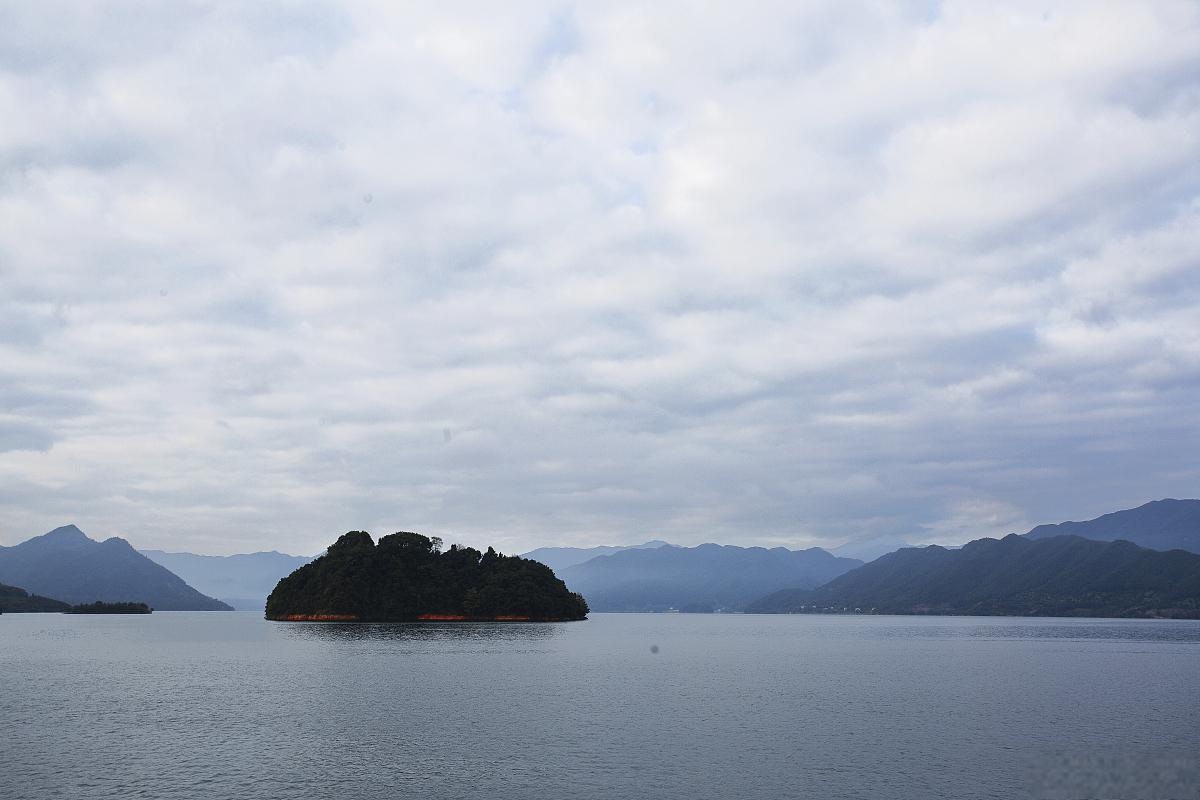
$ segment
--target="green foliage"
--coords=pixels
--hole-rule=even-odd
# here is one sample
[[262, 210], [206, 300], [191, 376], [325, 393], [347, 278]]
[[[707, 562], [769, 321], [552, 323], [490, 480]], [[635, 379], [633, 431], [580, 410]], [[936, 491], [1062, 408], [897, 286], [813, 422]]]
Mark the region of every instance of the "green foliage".
[[429, 614], [486, 619], [501, 617], [525, 617], [532, 620], [583, 619], [588, 611], [586, 602], [579, 594], [571, 593], [549, 568], [538, 562], [500, 554], [489, 547], [486, 553], [456, 544], [441, 552], [441, 540], [410, 532], [398, 532], [381, 538], [376, 546], [366, 532], [354, 531], [342, 535], [326, 554], [281, 580], [267, 600], [266, 617], [279, 620], [290, 616], [352, 616], [364, 621], [410, 621]]
[[67, 613], [76, 614], [149, 614], [153, 611], [147, 604], [139, 602], [105, 602], [98, 601], [88, 604], [81, 604], [73, 606]]

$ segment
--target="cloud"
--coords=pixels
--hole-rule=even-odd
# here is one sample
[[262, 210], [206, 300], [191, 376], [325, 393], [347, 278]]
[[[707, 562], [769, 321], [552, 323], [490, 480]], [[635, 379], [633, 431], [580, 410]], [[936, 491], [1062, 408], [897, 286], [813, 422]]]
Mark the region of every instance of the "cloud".
[[881, 536], [947, 542], [1194, 493], [1200, 373], [1200, 240], [1200, 13], [1191, 4], [1043, 5], [767, 3], [722, 12], [675, 4], [483, 4], [428, 11], [373, 3], [162, 6], [127, 2], [93, 15], [28, 4], [0, 15], [0, 482], [19, 489], [0, 494], [0, 541], [11, 543], [66, 522], [167, 550], [314, 552], [346, 528], [410, 529], [514, 551], [545, 544], [669, 541], [833, 545]]

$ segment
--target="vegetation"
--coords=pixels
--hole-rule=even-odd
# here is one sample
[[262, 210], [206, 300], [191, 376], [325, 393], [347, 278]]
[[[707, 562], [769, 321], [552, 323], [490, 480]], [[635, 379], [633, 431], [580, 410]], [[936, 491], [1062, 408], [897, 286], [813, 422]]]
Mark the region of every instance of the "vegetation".
[[69, 604], [55, 599], [30, 594], [23, 589], [8, 585], [0, 584], [0, 613], [64, 612], [70, 608]]
[[353, 531], [342, 535], [326, 554], [281, 580], [266, 601], [267, 619], [347, 619], [365, 621], [413, 621], [425, 618], [488, 620], [501, 619], [525, 619], [538, 621], [583, 619], [589, 610], [581, 595], [570, 592], [546, 565], [515, 556], [503, 556], [489, 547], [486, 552], [454, 545], [442, 553], [440, 540], [405, 531], [383, 537], [375, 544], [367, 532]]
[[97, 601], [92, 603], [72, 606], [68, 613], [77, 614], [149, 614], [153, 611], [147, 604], [138, 602], [105, 602]]
[[1178, 550], [1163, 552], [1145, 549], [1126, 541], [1098, 542], [1071, 535], [1037, 540], [1011, 535], [1000, 540], [980, 538], [955, 551], [936, 546], [903, 549], [880, 558], [813, 590], [785, 590], [763, 597], [748, 608], [751, 612], [778, 613], [849, 611], [902, 614], [1200, 618], [1200, 555]]

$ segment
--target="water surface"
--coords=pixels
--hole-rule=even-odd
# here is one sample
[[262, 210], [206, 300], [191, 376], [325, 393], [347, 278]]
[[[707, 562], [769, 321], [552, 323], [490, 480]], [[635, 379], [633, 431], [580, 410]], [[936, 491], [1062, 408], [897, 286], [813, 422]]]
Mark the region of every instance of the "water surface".
[[596, 614], [580, 623], [369, 625], [267, 622], [250, 613], [156, 613], [150, 616], [0, 615], [0, 726], [5, 738], [1, 798], [511, 798], [982, 798], [1200, 798], [1200, 622], [970, 618]]

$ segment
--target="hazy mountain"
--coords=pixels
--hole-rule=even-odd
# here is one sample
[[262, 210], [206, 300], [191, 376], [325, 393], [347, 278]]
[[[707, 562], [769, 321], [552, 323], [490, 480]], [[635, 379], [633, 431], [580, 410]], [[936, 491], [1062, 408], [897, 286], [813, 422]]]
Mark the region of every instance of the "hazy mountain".
[[64, 612], [72, 607], [68, 604], [57, 600], [36, 595], [31, 595], [23, 589], [11, 586], [0, 584], [0, 613], [45, 612]]
[[74, 525], [68, 525], [11, 547], [0, 547], [0, 581], [22, 587], [31, 592], [47, 595], [72, 604], [129, 601], [144, 602], [157, 610], [231, 610], [228, 605], [200, 593], [167, 569], [140, 554], [123, 539], [115, 537], [100, 542], [90, 539]]
[[780, 548], [742, 547], [705, 544], [691, 548], [669, 545], [648, 549], [629, 549], [609, 555], [599, 556], [567, 568], [558, 573], [571, 590], [583, 594], [593, 611], [664, 611], [671, 608], [687, 611], [737, 610], [766, 593], [785, 587], [818, 585], [862, 564], [859, 560], [838, 558], [819, 548], [795, 551]]
[[312, 557], [289, 555], [273, 551], [225, 556], [200, 555], [183, 552], [167, 552], [156, 550], [140, 550], [142, 554], [184, 579], [187, 583], [205, 594], [218, 598], [239, 610], [262, 611], [268, 596], [281, 579], [311, 561]]
[[571, 566], [582, 563], [598, 556], [609, 555], [619, 552], [632, 549], [653, 549], [668, 545], [662, 540], [653, 540], [640, 545], [626, 546], [598, 546], [589, 548], [567, 547], [542, 547], [520, 555], [521, 557], [538, 561], [548, 566], [557, 573]]
[[1101, 541], [1123, 539], [1145, 547], [1157, 550], [1181, 549], [1200, 554], [1200, 499], [1165, 499], [1147, 503], [1137, 508], [1109, 513], [1092, 520], [1080, 522], [1071, 521], [1053, 525], [1039, 525], [1026, 534], [1029, 538], [1038, 539], [1068, 534]]
[[768, 595], [748, 606], [750, 611], [772, 613], [851, 608], [891, 613], [1062, 616], [1155, 616], [1200, 617], [1200, 556], [1179, 550], [1161, 552], [1140, 547], [1127, 541], [1099, 542], [1069, 535], [1035, 540], [1013, 534], [1001, 539], [979, 539], [955, 551], [936, 546], [898, 550], [812, 590], [790, 589]]
[[902, 539], [891, 536], [880, 536], [862, 540], [849, 542], [832, 550], [833, 555], [841, 557], [858, 559], [864, 562], [869, 562], [881, 556], [899, 549], [916, 546]]

